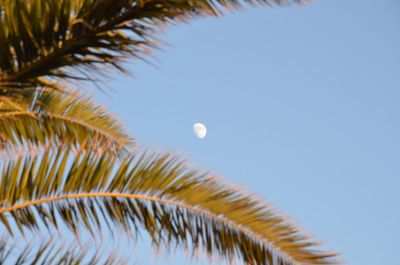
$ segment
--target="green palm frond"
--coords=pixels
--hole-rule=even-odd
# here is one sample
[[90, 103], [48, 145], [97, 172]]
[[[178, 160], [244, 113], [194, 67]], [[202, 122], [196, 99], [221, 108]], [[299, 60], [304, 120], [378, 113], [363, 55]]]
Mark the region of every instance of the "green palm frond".
[[101, 66], [110, 65], [122, 70], [120, 62], [125, 58], [130, 57], [142, 59], [148, 54], [150, 50], [158, 45], [158, 41], [154, 37], [154, 31], [166, 25], [181, 21], [186, 21], [195, 17], [211, 15], [216, 16], [221, 15], [223, 10], [238, 9], [242, 7], [244, 3], [251, 4], [286, 4], [290, 2], [303, 2], [299, 0], [225, 0], [221, 1], [213, 0], [118, 0], [6, 0], [2, 0], [0, 6], [0, 80], [3, 87], [22, 85], [32, 86], [38, 77], [92, 79], [94, 75]]
[[211, 255], [217, 255], [228, 260], [238, 257], [248, 264], [288, 265], [297, 264], [334, 264], [335, 254], [318, 251], [315, 246], [319, 244], [311, 240], [282, 216], [269, 206], [235, 188], [225, 184], [209, 173], [194, 170], [185, 162], [171, 154], [150, 153], [127, 157], [118, 164], [114, 155], [106, 153], [100, 154], [86, 153], [71, 157], [66, 151], [46, 152], [38, 157], [22, 157], [18, 160], [4, 163], [0, 183], [0, 221], [12, 235], [12, 227], [17, 226], [22, 233], [27, 229], [34, 231], [43, 225], [50, 229], [59, 227], [61, 220], [76, 234], [82, 226], [92, 233], [106, 225], [111, 228], [114, 224], [130, 233], [144, 229], [150, 236], [155, 246], [181, 246], [196, 251], [201, 250]]
[[0, 242], [0, 264], [31, 265], [47, 264], [70, 265], [97, 264], [102, 265], [110, 265], [133, 264], [133, 262], [127, 263], [124, 259], [118, 258], [115, 253], [106, 254], [98, 248], [94, 249], [86, 244], [84, 245], [74, 244], [62, 242], [57, 242], [55, 238], [49, 238], [39, 243], [35, 241], [25, 244], [21, 250], [21, 245], [11, 244], [9, 239], [3, 238]]
[[42, 147], [46, 148], [50, 147], [66, 145], [70, 148], [88, 150], [87, 149], [100, 151], [109, 150], [115, 153], [128, 150], [132, 147], [133, 142], [129, 135], [125, 132], [124, 127], [116, 119], [106, 112], [104, 108], [95, 104], [90, 97], [80, 95], [71, 93], [60, 93], [53, 91], [49, 93], [42, 91], [31, 101], [28, 99], [9, 96], [0, 96], [0, 151], [8, 153], [19, 153]]

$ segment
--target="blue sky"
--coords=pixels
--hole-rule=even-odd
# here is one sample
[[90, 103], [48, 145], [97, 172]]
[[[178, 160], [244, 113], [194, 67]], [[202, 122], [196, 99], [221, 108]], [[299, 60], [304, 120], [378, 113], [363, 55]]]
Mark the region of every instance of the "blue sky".
[[[249, 190], [261, 194], [324, 243], [326, 249], [339, 251], [348, 265], [400, 264], [398, 258], [400, 230], [400, 103], [400, 2], [396, 0], [373, 1], [369, 0], [314, 0], [309, 5], [284, 8], [248, 8], [247, 12], [231, 14], [219, 19], [201, 19], [169, 29], [160, 37], [171, 45], [164, 47], [164, 51], [156, 53], [156, 68], [141, 62], [129, 63], [134, 78], [117, 76], [109, 85], [114, 91], [97, 97], [122, 119], [141, 145], [175, 150], [188, 155], [196, 164], [210, 168], [231, 182], [245, 186]], [[205, 139], [199, 140], [191, 133], [194, 122], [204, 122], [210, 132]], [[188, 260], [178, 252], [176, 259], [169, 259], [170, 264], [187, 264]], [[166, 260], [158, 259], [151, 264], [166, 264]], [[148, 257], [142, 257], [143, 264], [148, 264]]]

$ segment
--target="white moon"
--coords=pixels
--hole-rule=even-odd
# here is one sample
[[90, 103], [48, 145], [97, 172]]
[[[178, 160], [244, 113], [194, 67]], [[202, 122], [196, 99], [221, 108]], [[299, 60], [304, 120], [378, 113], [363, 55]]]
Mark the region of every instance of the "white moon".
[[193, 131], [196, 136], [200, 139], [206, 138], [205, 137], [207, 133], [207, 129], [204, 124], [200, 123], [195, 123], [193, 126]]

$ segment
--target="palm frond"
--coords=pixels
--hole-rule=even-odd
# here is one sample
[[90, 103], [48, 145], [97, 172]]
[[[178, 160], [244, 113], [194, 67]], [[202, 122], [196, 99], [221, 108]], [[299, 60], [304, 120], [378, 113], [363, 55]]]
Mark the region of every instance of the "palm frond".
[[[10, 243], [10, 239], [3, 238], [0, 242], [0, 264], [30, 265], [43, 264], [75, 265], [88, 264], [113, 265], [128, 264], [124, 259], [119, 258], [112, 252], [109, 254], [105, 255], [101, 249], [97, 248], [94, 249], [86, 244], [82, 245], [75, 243], [57, 242], [55, 238], [49, 238], [42, 242], [36, 242], [37, 240], [26, 244], [21, 248], [21, 244]], [[132, 261], [130, 264], [134, 264]]]
[[336, 254], [323, 252], [315, 248], [317, 244], [269, 206], [231, 186], [224, 184], [209, 173], [191, 169], [189, 165], [172, 154], [150, 153], [127, 157], [117, 165], [115, 156], [107, 153], [100, 154], [86, 153], [73, 157], [65, 151], [47, 152], [38, 157], [22, 157], [18, 160], [8, 162], [3, 165], [0, 187], [0, 220], [11, 234], [15, 223], [22, 233], [27, 229], [34, 230], [43, 225], [50, 229], [59, 227], [60, 219], [77, 235], [80, 227], [84, 227], [93, 234], [104, 225], [121, 227], [130, 233], [134, 231], [146, 231], [156, 246], [181, 246], [196, 251], [201, 250], [211, 255], [218, 255], [229, 260], [238, 257], [248, 264], [286, 265], [299, 264], [334, 264]]
[[217, 16], [222, 14], [223, 10], [240, 9], [245, 4], [277, 4], [281, 5], [293, 2], [301, 3], [302, 0], [204, 0], [191, 1], [187, 0], [123, 0], [119, 1], [109, 0], [5, 0], [0, 3], [0, 77], [2, 86], [33, 85], [37, 77], [91, 79], [100, 66], [110, 65], [122, 71], [121, 61], [127, 57], [143, 59], [147, 56], [150, 50], [158, 46], [159, 42], [154, 37], [154, 32], [166, 25], [187, 20], [201, 16]]
[[104, 108], [95, 104], [90, 97], [71, 93], [60, 93], [53, 91], [50, 94], [45, 91], [40, 91], [32, 101], [23, 97], [19, 98], [15, 96], [4, 96], [0, 97], [0, 151], [7, 153], [22, 153], [31, 150], [35, 150], [39, 147], [43, 147], [47, 148], [57, 146], [67, 145], [71, 148], [87, 150], [93, 150], [102, 151], [109, 150], [115, 153], [129, 150], [134, 143], [120, 122], [106, 112]]

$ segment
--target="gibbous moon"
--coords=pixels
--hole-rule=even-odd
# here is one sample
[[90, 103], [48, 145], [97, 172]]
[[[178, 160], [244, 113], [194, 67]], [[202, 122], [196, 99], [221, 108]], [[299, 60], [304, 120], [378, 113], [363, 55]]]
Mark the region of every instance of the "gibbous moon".
[[204, 124], [200, 123], [195, 123], [193, 126], [193, 131], [196, 136], [200, 139], [206, 138], [205, 137], [207, 133], [207, 129]]

